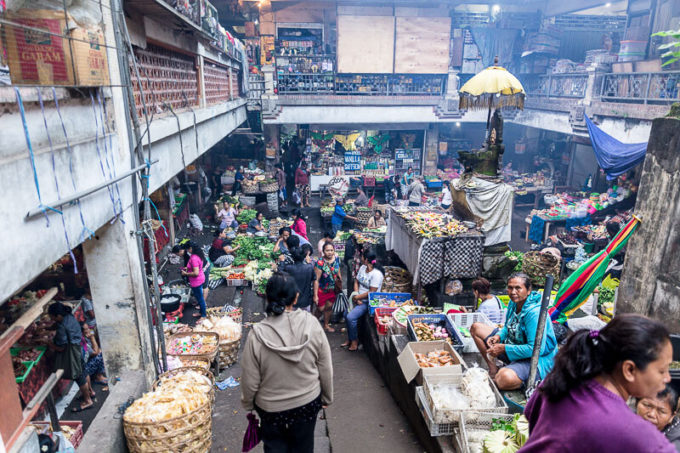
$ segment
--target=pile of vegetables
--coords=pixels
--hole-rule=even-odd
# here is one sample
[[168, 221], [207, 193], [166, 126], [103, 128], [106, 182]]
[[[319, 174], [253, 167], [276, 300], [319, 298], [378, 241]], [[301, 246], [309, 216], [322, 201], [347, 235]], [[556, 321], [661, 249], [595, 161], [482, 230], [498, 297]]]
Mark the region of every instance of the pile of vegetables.
[[417, 339], [417, 341], [431, 341], [442, 340], [449, 341], [450, 337], [445, 327], [443, 326], [438, 326], [434, 324], [414, 323], [413, 326]]
[[237, 221], [241, 224], [247, 224], [256, 217], [257, 213], [257, 211], [253, 209], [242, 209], [241, 211], [236, 218]]
[[[231, 242], [233, 243], [231, 244], [240, 246], [235, 255], [236, 259], [240, 261], [240, 264], [233, 263], [234, 266], [238, 266], [246, 263], [251, 260], [257, 260], [272, 259], [274, 244], [269, 241], [266, 237], [257, 237], [239, 236]], [[242, 262], [245, 258], [246, 262]]]
[[524, 253], [519, 251], [507, 251], [503, 254], [512, 261], [516, 261], [515, 269], [514, 267], [513, 272], [521, 272], [522, 268]]

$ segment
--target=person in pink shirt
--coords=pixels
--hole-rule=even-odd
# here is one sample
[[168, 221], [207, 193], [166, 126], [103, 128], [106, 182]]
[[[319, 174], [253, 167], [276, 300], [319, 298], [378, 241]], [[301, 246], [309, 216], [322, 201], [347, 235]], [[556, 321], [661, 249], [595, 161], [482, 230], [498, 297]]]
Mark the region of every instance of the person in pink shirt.
[[194, 313], [194, 317], [206, 318], [206, 304], [203, 292], [203, 286], [206, 281], [206, 278], [203, 269], [203, 253], [201, 249], [197, 244], [190, 242], [186, 249], [185, 253], [188, 253], [190, 256], [186, 266], [181, 272], [183, 276], [187, 276], [192, 292], [198, 303], [200, 308], [200, 313]]
[[304, 239], [309, 240], [307, 236], [307, 228], [305, 220], [303, 215], [299, 209], [294, 210], [295, 219], [291, 227], [293, 231], [294, 231], [299, 235], [303, 237]]

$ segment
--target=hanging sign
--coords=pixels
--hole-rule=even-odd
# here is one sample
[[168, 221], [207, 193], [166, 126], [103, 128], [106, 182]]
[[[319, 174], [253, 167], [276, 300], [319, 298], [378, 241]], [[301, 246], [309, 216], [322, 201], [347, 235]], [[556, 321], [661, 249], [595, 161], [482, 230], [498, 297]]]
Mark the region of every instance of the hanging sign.
[[345, 171], [357, 171], [361, 170], [361, 152], [345, 152], [344, 157], [345, 167]]

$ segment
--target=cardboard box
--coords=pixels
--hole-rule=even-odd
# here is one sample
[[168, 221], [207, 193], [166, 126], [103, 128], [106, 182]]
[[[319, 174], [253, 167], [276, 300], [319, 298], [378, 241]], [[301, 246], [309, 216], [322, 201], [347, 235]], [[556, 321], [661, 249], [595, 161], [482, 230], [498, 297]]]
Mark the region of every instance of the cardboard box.
[[[464, 361], [458, 353], [445, 341], [432, 341], [430, 342], [409, 342], [397, 358], [403, 374], [406, 379], [409, 383], [415, 379], [418, 384], [422, 385], [422, 377], [425, 375], [450, 374], [459, 374], [468, 368]], [[447, 351], [454, 359], [455, 365], [429, 368], [421, 368], [416, 361], [415, 353], [421, 353], [426, 354], [433, 351], [440, 351], [442, 350]]]
[[[13, 84], [84, 86], [97, 86], [109, 84], [109, 78], [106, 49], [103, 45], [105, 41], [102, 31], [90, 31], [80, 28], [68, 30], [63, 12], [46, 10], [30, 10], [24, 9], [8, 16], [8, 20], [31, 28], [49, 31], [47, 33], [15, 26], [3, 26], [3, 43], [8, 56], [11, 80]], [[61, 37], [70, 36], [71, 40]]]

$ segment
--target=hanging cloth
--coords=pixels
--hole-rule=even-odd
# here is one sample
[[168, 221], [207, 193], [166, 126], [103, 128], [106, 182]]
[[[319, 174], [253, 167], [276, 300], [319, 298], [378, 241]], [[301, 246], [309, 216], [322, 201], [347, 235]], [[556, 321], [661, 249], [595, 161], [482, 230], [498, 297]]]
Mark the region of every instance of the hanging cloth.
[[494, 59], [497, 55], [499, 59], [498, 65], [510, 70], [514, 67], [513, 52], [516, 40], [519, 35], [519, 30], [513, 29], [503, 29], [493, 28], [486, 26], [480, 26], [478, 27], [470, 27], [469, 29], [481, 55], [483, 67], [487, 68], [494, 65]]
[[603, 131], [593, 123], [587, 115], [584, 115], [594, 152], [599, 165], [605, 172], [607, 176], [607, 180], [613, 180], [620, 175], [626, 172], [644, 161], [647, 148], [647, 143], [624, 144]]

